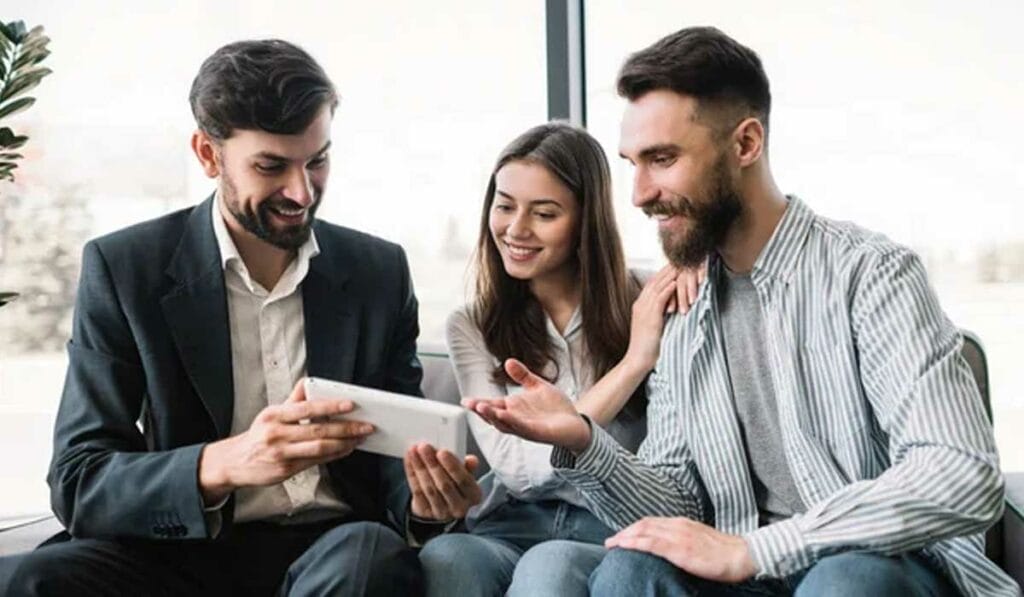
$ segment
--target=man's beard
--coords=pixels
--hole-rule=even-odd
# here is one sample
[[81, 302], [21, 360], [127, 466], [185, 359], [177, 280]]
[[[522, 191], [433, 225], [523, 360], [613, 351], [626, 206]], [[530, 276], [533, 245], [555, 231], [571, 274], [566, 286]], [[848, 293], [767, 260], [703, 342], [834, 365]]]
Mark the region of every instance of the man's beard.
[[309, 206], [307, 217], [303, 223], [282, 228], [275, 227], [272, 222], [271, 207], [290, 209], [298, 209], [302, 206], [289, 199], [275, 195], [266, 198], [258, 203], [255, 212], [248, 206], [244, 209], [239, 205], [237, 189], [231, 179], [226, 173], [222, 173], [223, 185], [222, 189], [223, 201], [228, 210], [244, 229], [267, 243], [284, 250], [296, 250], [304, 244], [310, 236], [313, 219], [320, 204], [322, 189], [313, 187], [314, 202]]
[[665, 255], [674, 266], [690, 269], [699, 265], [722, 244], [729, 229], [742, 212], [742, 202], [739, 194], [730, 182], [724, 154], [713, 167], [707, 189], [694, 201], [681, 197], [669, 202], [661, 202], [648, 205], [642, 209], [647, 216], [657, 215], [680, 216], [691, 224], [689, 229], [681, 232], [665, 229], [660, 230], [659, 234]]

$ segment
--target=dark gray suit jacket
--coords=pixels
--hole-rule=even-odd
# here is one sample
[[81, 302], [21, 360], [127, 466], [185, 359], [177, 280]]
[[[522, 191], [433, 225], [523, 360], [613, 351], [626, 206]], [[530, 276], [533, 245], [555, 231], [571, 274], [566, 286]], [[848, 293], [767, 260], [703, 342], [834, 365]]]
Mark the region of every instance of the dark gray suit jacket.
[[[104, 236], [85, 245], [69, 353], [68, 372], [56, 422], [53, 457], [48, 477], [53, 511], [74, 537], [208, 538], [196, 473], [202, 445], [230, 435], [233, 405], [232, 359], [224, 278], [210, 215], [212, 197], [199, 205]], [[418, 396], [422, 370], [416, 355], [417, 305], [404, 252], [399, 246], [353, 230], [316, 220], [314, 229], [321, 252], [313, 258], [302, 287], [308, 374]], [[337, 495], [353, 507], [357, 519], [389, 523], [403, 534], [409, 496], [400, 460], [358, 452], [327, 465]], [[233, 505], [229, 500], [223, 515], [224, 534], [230, 533]]]

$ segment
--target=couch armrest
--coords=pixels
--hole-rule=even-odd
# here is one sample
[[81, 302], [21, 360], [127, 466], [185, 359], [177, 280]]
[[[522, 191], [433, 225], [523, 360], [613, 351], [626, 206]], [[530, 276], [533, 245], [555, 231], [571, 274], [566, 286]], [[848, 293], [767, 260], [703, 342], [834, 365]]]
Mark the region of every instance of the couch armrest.
[[1005, 474], [1006, 498], [1006, 507], [1003, 519], [1003, 568], [1016, 580], [1019, 585], [1024, 586], [1024, 472]]
[[53, 515], [41, 515], [40, 516], [28, 518], [15, 524], [0, 529], [0, 557], [15, 555], [30, 551], [46, 540], [63, 530], [62, 526]]

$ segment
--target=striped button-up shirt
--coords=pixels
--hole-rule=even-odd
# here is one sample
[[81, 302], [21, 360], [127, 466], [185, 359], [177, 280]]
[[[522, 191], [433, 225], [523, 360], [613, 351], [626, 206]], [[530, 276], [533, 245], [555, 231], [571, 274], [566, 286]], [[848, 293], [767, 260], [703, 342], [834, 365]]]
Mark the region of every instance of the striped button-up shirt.
[[808, 568], [822, 557], [854, 549], [889, 554], [920, 550], [966, 595], [1018, 595], [1019, 587], [983, 554], [983, 531], [997, 520], [1003, 510], [1003, 486], [991, 429], [969, 366], [960, 354], [962, 338], [940, 308], [919, 259], [908, 250], [864, 229], [818, 217], [797, 198], [791, 198], [785, 213], [750, 273], [760, 300], [786, 458], [807, 511], [780, 522], [758, 527], [758, 510], [732, 396], [715, 297], [716, 271], [711, 271], [691, 312], [667, 320], [658, 364], [648, 381], [648, 436], [635, 457], [595, 425], [591, 445], [577, 457], [559, 447], [552, 452], [552, 463], [561, 475], [580, 489], [594, 513], [612, 527], [622, 528], [646, 516], [685, 516], [745, 538], [761, 578], [786, 576]]

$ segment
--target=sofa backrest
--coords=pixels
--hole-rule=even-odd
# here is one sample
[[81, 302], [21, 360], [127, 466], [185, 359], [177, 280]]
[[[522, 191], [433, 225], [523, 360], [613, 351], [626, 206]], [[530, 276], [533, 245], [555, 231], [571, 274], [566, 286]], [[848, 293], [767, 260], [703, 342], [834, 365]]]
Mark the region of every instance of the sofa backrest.
[[[419, 348], [418, 355], [423, 368], [423, 377], [421, 388], [425, 397], [431, 400], [458, 405], [461, 399], [453, 368], [443, 346], [426, 345]], [[489, 471], [490, 467], [479, 448], [471, 431], [467, 438], [467, 453], [476, 455], [480, 460], [480, 466], [476, 473], [478, 477]]]

